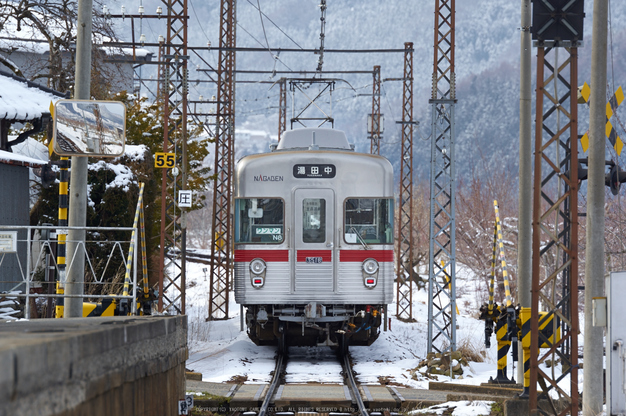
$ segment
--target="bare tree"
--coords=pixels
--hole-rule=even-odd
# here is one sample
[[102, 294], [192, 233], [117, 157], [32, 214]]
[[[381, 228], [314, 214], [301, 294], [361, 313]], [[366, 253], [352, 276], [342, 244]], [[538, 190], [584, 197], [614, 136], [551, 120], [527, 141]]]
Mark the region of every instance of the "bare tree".
[[[5, 0], [0, 3], [0, 37], [12, 41], [12, 46], [0, 51], [1, 62], [19, 75], [24, 75], [32, 80], [45, 79], [47, 87], [60, 91], [70, 91], [74, 83], [74, 53], [76, 41], [77, 0], [21, 0], [17, 1]], [[103, 71], [110, 70], [112, 66], [102, 65], [103, 55], [97, 48], [97, 44], [104, 39], [117, 39], [109, 20], [96, 13], [93, 22], [94, 49], [93, 72], [97, 79], [94, 87], [102, 87], [102, 79]], [[21, 67], [12, 59], [12, 55], [31, 52], [30, 58], [24, 61]], [[95, 0], [93, 10], [100, 10], [103, 3], [99, 0]], [[110, 74], [104, 79], [109, 79], [117, 74]]]
[[[494, 200], [498, 201], [509, 280], [512, 292], [516, 287], [515, 283], [517, 252], [517, 191], [516, 182], [509, 169], [504, 166], [498, 166], [486, 160], [481, 153], [479, 163], [472, 164], [474, 168], [468, 177], [463, 177], [458, 180], [456, 210], [456, 235], [457, 261], [469, 268], [484, 284], [485, 289], [482, 293], [487, 294], [491, 271], [495, 221]], [[498, 285], [501, 289], [496, 291], [496, 298], [501, 301], [504, 293], [502, 280], [498, 280]]]

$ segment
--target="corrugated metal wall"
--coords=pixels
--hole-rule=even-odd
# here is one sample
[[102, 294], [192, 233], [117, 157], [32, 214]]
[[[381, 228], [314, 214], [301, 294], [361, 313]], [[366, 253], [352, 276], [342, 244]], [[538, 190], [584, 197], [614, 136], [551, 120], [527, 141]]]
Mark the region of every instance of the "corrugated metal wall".
[[[29, 168], [4, 164], [0, 162], [0, 225], [29, 225]], [[25, 241], [27, 237], [26, 229], [18, 232], [18, 254], [4, 254], [4, 259], [0, 253], [0, 292], [13, 289], [22, 279], [22, 273], [26, 274], [27, 248]], [[24, 284], [19, 288], [24, 292]], [[20, 271], [20, 263], [22, 271]]]

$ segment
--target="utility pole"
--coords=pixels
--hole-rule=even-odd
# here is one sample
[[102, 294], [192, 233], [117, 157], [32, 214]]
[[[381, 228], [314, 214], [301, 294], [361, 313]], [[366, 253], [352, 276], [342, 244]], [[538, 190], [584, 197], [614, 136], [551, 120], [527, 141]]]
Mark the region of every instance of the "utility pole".
[[412, 311], [413, 269], [413, 239], [412, 229], [413, 207], [412, 197], [413, 183], [413, 60], [413, 42], [405, 42], [403, 90], [403, 117], [401, 123], [402, 127], [400, 184], [399, 197], [398, 220], [397, 281], [396, 299], [397, 305], [396, 315], [400, 320], [413, 321]]
[[[92, 17], [92, 0], [78, 0], [78, 15], [76, 53], [75, 88], [74, 98], [89, 100], [90, 96]], [[71, 162], [69, 217], [68, 226], [73, 227], [86, 227], [88, 158], [84, 156], [73, 156]], [[68, 233], [68, 259], [70, 259], [65, 288], [65, 295], [82, 295], [84, 290], [84, 254], [85, 230], [70, 229]], [[73, 298], [66, 298], [64, 309], [64, 317], [82, 317], [82, 305], [83, 301], [82, 297]]]
[[[521, 31], [520, 54], [520, 89], [519, 160], [519, 187], [518, 254], [517, 260], [518, 268], [518, 287], [517, 300], [522, 307], [531, 308], [532, 260], [532, 155], [532, 142], [531, 133], [532, 129], [531, 106], [532, 93], [531, 88], [532, 83], [531, 58], [531, 0], [521, 0]], [[519, 365], [517, 369], [517, 380], [522, 381], [524, 372], [523, 366]], [[523, 364], [523, 352], [520, 341], [518, 352], [518, 362]]]
[[187, 63], [189, 58], [187, 48], [187, 0], [162, 0], [167, 9], [167, 32], [166, 43], [159, 42], [160, 54], [163, 61], [160, 69], [164, 81], [160, 92], [163, 99], [163, 123], [164, 129], [163, 152], [173, 152], [175, 156], [175, 168], [162, 170], [161, 204], [160, 262], [159, 281], [159, 310], [179, 314], [185, 314], [186, 280], [186, 208], [180, 207], [177, 200], [178, 192], [187, 190], [187, 140], [188, 68]]
[[587, 194], [585, 288], [584, 297], [585, 301], [584, 356], [584, 378], [583, 387], [584, 395], [583, 416], [594, 416], [601, 413], [603, 404], [603, 328], [592, 326], [592, 298], [604, 296], [604, 274], [605, 270], [604, 235], [605, 171], [605, 150], [606, 100], [605, 89], [607, 78], [607, 21], [608, 13], [607, 0], [595, 0], [593, 12], [591, 75], [589, 150]]
[[280, 88], [279, 95], [279, 114], [278, 137], [278, 143], [281, 139], [286, 130], [286, 124], [287, 102], [287, 93], [286, 78], [281, 78], [278, 83]]
[[380, 155], [380, 145], [382, 129], [381, 122], [380, 100], [381, 96], [380, 90], [381, 88], [381, 70], [380, 66], [374, 66], [373, 71], [373, 82], [372, 105], [372, 111], [370, 115], [370, 121], [368, 128], [370, 136], [370, 153], [373, 154]]
[[214, 167], [216, 178], [214, 184], [213, 209], [214, 214], [212, 227], [214, 235], [214, 239], [211, 248], [210, 284], [208, 320], [228, 319], [229, 291], [232, 273], [231, 266], [232, 245], [231, 236], [231, 200], [232, 192], [231, 181], [233, 172], [235, 113], [235, 51], [231, 50], [236, 44], [235, 28], [236, 20], [236, 0], [222, 0], [220, 11], [220, 49], [219, 53], [217, 111], [215, 153], [215, 163]]
[[[579, 184], [577, 87], [578, 83], [578, 49], [583, 42], [584, 0], [575, 0], [565, 3], [558, 0], [533, 2], [532, 37], [537, 48], [536, 99], [533, 207], [531, 307], [520, 310], [522, 343], [524, 352], [524, 397], [528, 397], [531, 416], [540, 413], [539, 402], [556, 394], [567, 404], [567, 408], [558, 410], [554, 407], [550, 409], [555, 415], [578, 414], [579, 391], [578, 376], [578, 317], [578, 194]], [[546, 370], [543, 364], [548, 360], [561, 367], [560, 373]], [[561, 387], [569, 380], [569, 393]]]
[[428, 330], [427, 352], [443, 352], [456, 350], [456, 295], [455, 288], [456, 268], [455, 245], [455, 195], [456, 191], [455, 176], [455, 106], [456, 102], [455, 61], [455, 0], [436, 0], [435, 20], [434, 65], [432, 84], [432, 95], [429, 101], [432, 109], [431, 129], [430, 214], [429, 239], [429, 277]]

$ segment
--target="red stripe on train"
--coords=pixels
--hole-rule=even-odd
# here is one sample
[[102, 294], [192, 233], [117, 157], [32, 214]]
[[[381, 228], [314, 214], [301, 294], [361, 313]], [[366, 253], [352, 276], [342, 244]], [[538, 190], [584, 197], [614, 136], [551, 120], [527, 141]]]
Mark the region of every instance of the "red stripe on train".
[[369, 258], [373, 258], [379, 262], [393, 262], [393, 250], [340, 250], [340, 262], [361, 262]]
[[332, 262], [332, 250], [297, 250], [297, 262], [306, 262], [306, 257], [321, 257], [323, 262]]
[[256, 258], [260, 258], [267, 262], [289, 262], [289, 250], [235, 250], [235, 262], [247, 262], [251, 261]]

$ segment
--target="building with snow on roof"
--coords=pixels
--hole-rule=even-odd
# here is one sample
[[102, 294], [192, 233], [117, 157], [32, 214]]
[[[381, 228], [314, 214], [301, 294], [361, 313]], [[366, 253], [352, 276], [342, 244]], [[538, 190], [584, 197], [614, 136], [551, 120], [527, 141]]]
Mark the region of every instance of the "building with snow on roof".
[[[40, 20], [45, 20], [49, 38], [26, 24], [22, 24], [18, 31], [16, 23], [11, 19], [6, 20], [0, 28], [0, 69], [16, 74], [44, 86], [50, 86], [59, 85], [58, 79], [73, 79], [76, 46], [75, 41], [75, 29], [68, 29], [51, 18], [42, 19], [40, 15]], [[139, 87], [139, 82], [134, 86], [134, 77], [135, 69], [152, 60], [152, 52], [143, 48], [116, 48], [104, 46], [102, 42], [111, 41], [95, 32], [92, 39], [95, 46], [92, 57], [95, 61], [93, 65], [97, 72], [104, 76], [100, 77], [110, 82], [110, 88], [111, 92], [127, 91], [131, 93], [136, 93]], [[51, 57], [51, 43], [55, 46], [57, 56]], [[73, 81], [68, 86], [73, 89]]]
[[[14, 225], [25, 226], [29, 225], [30, 207], [29, 185], [31, 169], [36, 169], [41, 172], [43, 167], [48, 165], [48, 160], [20, 154], [19, 150], [30, 136], [46, 129], [50, 124], [50, 106], [52, 102], [65, 97], [65, 95], [0, 70], [0, 204], [0, 226]], [[22, 277], [26, 270], [26, 230], [19, 230], [17, 237], [17, 253], [0, 253], [0, 292], [11, 290]], [[13, 138], [9, 134], [12, 125], [19, 123], [23, 124], [29, 122], [34, 127]]]

